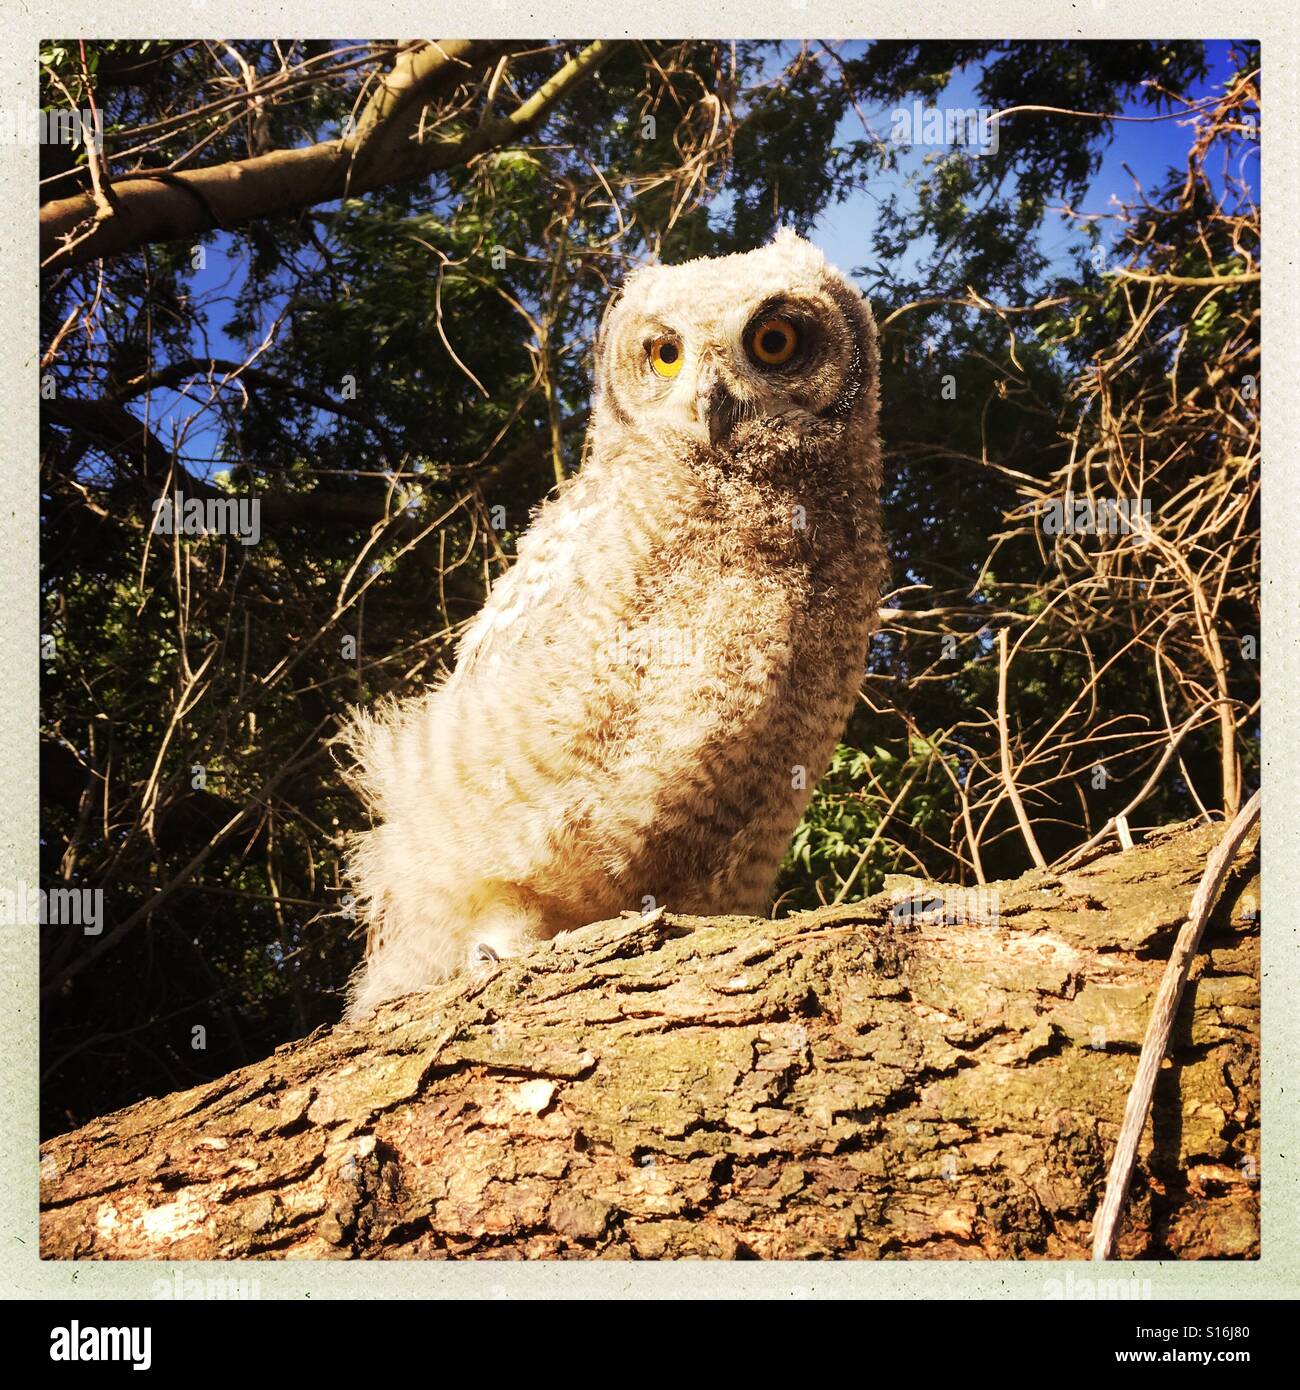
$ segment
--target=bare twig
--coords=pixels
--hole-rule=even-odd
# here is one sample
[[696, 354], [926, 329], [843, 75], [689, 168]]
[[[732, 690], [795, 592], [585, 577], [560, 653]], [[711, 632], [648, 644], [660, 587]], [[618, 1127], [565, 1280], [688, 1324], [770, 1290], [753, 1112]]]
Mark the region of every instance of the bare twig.
[[1138, 1144], [1151, 1103], [1156, 1076], [1163, 1061], [1185, 983], [1220, 886], [1242, 842], [1260, 816], [1261, 793], [1258, 789], [1239, 813], [1211, 855], [1194, 894], [1187, 919], [1181, 929], [1160, 984], [1147, 1027], [1135, 1076], [1130, 1090], [1116, 1150], [1108, 1174], [1104, 1199], [1095, 1219], [1092, 1258], [1101, 1261], [1111, 1258], [1116, 1232], [1131, 1179]]

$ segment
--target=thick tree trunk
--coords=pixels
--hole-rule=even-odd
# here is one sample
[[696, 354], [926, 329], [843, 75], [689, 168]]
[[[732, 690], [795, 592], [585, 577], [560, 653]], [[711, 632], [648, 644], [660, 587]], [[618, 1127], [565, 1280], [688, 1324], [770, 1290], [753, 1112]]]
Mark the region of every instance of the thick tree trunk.
[[[47, 1144], [42, 1152], [43, 1255], [56, 1258], [439, 1257], [1083, 1257], [1155, 986], [1219, 828], [1157, 832], [1144, 844], [1059, 874], [1042, 871], [977, 892], [928, 887], [775, 921], [654, 916], [595, 925], [436, 991], [390, 1004], [364, 1026], [335, 1028], [202, 1088], [130, 1107]], [[1258, 868], [1254, 836], [1230, 875], [1198, 957], [1145, 1138], [1119, 1250], [1122, 1257], [1250, 1257], [1258, 1252]]]

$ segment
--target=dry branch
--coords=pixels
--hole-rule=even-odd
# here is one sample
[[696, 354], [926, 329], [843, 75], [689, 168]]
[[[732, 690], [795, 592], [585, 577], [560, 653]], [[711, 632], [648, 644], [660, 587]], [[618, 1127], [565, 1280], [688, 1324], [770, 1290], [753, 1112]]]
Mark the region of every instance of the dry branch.
[[581, 50], [506, 117], [486, 119], [473, 128], [419, 140], [419, 117], [426, 104], [445, 98], [457, 84], [493, 68], [505, 44], [449, 39], [405, 51], [350, 135], [304, 147], [275, 150], [244, 160], [184, 172], [140, 171], [116, 180], [114, 216], [100, 217], [93, 191], [49, 202], [40, 211], [41, 264], [51, 270], [72, 267], [152, 242], [182, 239], [256, 219], [288, 213], [455, 167], [524, 136], [619, 47], [617, 43], [598, 41]]

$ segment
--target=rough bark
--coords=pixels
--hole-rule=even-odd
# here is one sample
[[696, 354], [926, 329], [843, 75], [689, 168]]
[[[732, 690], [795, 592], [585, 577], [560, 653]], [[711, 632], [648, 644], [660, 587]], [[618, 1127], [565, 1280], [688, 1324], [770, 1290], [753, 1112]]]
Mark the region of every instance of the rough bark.
[[[43, 1256], [57, 1258], [440, 1257], [1083, 1258], [1151, 999], [1218, 828], [1178, 829], [1059, 874], [1037, 870], [978, 899], [935, 887], [900, 899], [901, 884], [867, 902], [772, 921], [658, 916], [597, 924], [425, 995], [394, 1002], [362, 1026], [333, 1028], [207, 1086], [130, 1107], [47, 1144], [42, 1152]], [[1147, 1131], [1118, 1253], [1123, 1257], [1250, 1257], [1258, 1253], [1258, 854], [1256, 836], [1232, 869], [1193, 973]]]

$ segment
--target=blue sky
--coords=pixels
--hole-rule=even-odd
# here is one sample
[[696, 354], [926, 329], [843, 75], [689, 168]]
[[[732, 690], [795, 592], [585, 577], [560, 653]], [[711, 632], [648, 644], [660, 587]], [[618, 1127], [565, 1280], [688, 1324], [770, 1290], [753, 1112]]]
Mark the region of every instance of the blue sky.
[[[1150, 189], [1162, 181], [1169, 169], [1184, 166], [1189, 136], [1182, 117], [1157, 121], [1115, 122], [1101, 167], [1078, 210], [1101, 214], [1112, 208], [1117, 197], [1131, 201], [1135, 185], [1125, 165]], [[917, 149], [899, 161], [899, 169], [874, 181], [871, 192], [860, 192], [827, 209], [814, 230], [814, 238], [832, 262], [850, 271], [869, 264], [879, 196], [890, 189], [902, 189], [920, 167], [923, 153]], [[222, 328], [229, 315], [229, 305], [216, 302], [235, 293], [243, 277], [242, 247], [230, 234], [220, 233], [206, 248], [207, 265], [193, 275], [193, 294], [201, 300], [211, 300], [208, 349], [213, 355], [243, 360], [245, 348], [227, 338]], [[223, 466], [209, 461], [215, 455], [220, 431], [211, 412], [191, 426], [184, 452], [196, 473], [212, 475]], [[195, 412], [197, 403], [170, 392], [157, 392], [151, 404], [151, 417], [161, 437], [170, 444], [172, 426]], [[1230, 43], [1225, 40], [1207, 44], [1208, 76], [1186, 95], [1198, 100], [1215, 94], [1234, 70], [1229, 58]], [[1077, 239], [1063, 217], [1047, 223], [1039, 242], [1055, 264], [1067, 264]], [[942, 106], [977, 106], [975, 71], [957, 73], [941, 101]], [[889, 107], [865, 112], [877, 134], [887, 138], [892, 124]], [[863, 136], [858, 114], [849, 112], [837, 135], [844, 142]], [[1014, 139], [1014, 120], [1071, 119], [1029, 114], [1010, 120], [1001, 127], [1002, 140]], [[1258, 151], [1245, 165], [1244, 176], [1258, 189]], [[1150, 116], [1150, 109], [1133, 100], [1121, 115]]]
[[[1160, 183], [1169, 169], [1185, 167], [1189, 136], [1184, 117], [1168, 119], [1114, 122], [1101, 166], [1078, 210], [1097, 214], [1111, 209], [1116, 198], [1134, 202], [1134, 182], [1123, 166], [1127, 164], [1148, 190]], [[871, 240], [877, 217], [876, 198], [859, 192], [843, 203], [830, 207], [818, 222], [815, 239], [832, 262], [849, 271], [871, 260]], [[1215, 95], [1235, 71], [1228, 40], [1207, 42], [1207, 77], [1184, 94], [1195, 101]], [[1040, 244], [1055, 263], [1065, 262], [1076, 239], [1064, 217], [1046, 224]], [[978, 106], [975, 71], [958, 72], [941, 100], [941, 106]], [[881, 193], [901, 189], [922, 164], [920, 150], [901, 161], [897, 172], [877, 181]], [[879, 135], [887, 137], [891, 125], [889, 107], [864, 112]], [[841, 124], [837, 137], [843, 141], [861, 138], [861, 123], [856, 113], [850, 113]], [[1032, 114], [1011, 118], [1001, 126], [1001, 140], [1014, 141], [1014, 120], [1079, 119]], [[1257, 154], [1241, 174], [1258, 193], [1259, 161]], [[1153, 112], [1134, 99], [1118, 115], [1148, 118]]]

